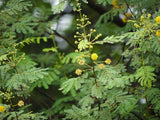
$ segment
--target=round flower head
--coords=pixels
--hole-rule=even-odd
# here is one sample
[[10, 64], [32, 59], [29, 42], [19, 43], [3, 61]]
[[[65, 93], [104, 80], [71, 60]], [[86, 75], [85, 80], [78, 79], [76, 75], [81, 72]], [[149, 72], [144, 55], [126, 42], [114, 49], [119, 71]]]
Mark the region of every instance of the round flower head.
[[97, 60], [98, 59], [98, 55], [96, 53], [92, 53], [94, 54], [91, 54], [91, 59], [93, 60]]
[[21, 99], [18, 103], [18, 105], [19, 107], [24, 106], [24, 103]]
[[0, 111], [1, 113], [4, 112], [5, 108], [4, 106], [0, 106]]
[[156, 34], [159, 38], [160, 36], [160, 30], [157, 30]]
[[160, 24], [160, 16], [159, 16], [155, 18], [156, 22], [156, 23]]
[[80, 65], [84, 65], [85, 63], [85, 61], [83, 60], [78, 60], [78, 64]]
[[76, 69], [75, 74], [80, 75], [82, 74], [82, 70], [80, 69]]
[[111, 61], [108, 57], [105, 61], [106, 64], [110, 64], [111, 62]]
[[98, 68], [100, 69], [104, 69], [104, 64], [98, 64]]

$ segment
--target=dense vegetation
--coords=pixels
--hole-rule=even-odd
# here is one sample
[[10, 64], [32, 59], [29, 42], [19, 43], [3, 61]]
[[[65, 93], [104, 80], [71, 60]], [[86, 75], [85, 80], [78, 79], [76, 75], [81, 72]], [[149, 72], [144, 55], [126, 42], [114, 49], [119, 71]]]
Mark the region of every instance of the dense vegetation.
[[[1, 0], [0, 13], [0, 119], [15, 120], [43, 120], [47, 119], [52, 120], [141, 120], [160, 120], [160, 27], [160, 2], [157, 0], [70, 0], [60, 0], [56, 4], [55, 0], [51, 2], [44, 0]], [[71, 18], [68, 23], [66, 17]], [[66, 24], [71, 24], [68, 28]]]

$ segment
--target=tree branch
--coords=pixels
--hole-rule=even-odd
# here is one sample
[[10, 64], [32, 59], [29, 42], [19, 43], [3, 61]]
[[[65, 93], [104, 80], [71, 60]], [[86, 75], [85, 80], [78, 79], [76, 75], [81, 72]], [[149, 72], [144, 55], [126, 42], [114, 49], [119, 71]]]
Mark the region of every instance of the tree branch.
[[53, 102], [57, 101], [54, 99], [48, 94], [44, 92], [38, 88], [35, 89], [41, 94], [45, 96], [51, 100]]
[[53, 30], [54, 34], [62, 38], [67, 41], [69, 45], [75, 49], [76, 49], [76, 46], [71, 42], [73, 41], [71, 41], [64, 36], [63, 36], [60, 34], [55, 30]]

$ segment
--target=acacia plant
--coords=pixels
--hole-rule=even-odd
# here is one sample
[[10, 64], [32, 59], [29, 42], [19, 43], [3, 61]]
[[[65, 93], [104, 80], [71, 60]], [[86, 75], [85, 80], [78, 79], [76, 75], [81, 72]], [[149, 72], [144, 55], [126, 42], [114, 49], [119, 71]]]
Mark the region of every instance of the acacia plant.
[[[59, 0], [58, 4], [54, 5], [52, 9], [44, 9], [38, 13], [42, 14], [38, 18], [32, 14], [32, 10], [35, 5], [33, 1], [21, 0], [8, 0], [4, 2], [0, 12], [0, 118], [9, 120], [13, 119], [20, 120], [27, 119], [40, 120], [44, 119], [85, 120], [160, 120], [160, 90], [159, 86], [160, 60], [160, 17], [159, 2], [156, 0], [139, 1], [135, 0], [68, 0], [68, 2], [76, 14], [75, 18], [76, 28], [74, 39], [74, 43], [66, 39], [72, 48], [69, 53], [60, 51], [57, 45], [54, 36], [62, 36], [54, 30], [52, 31], [50, 27], [51, 23], [50, 18], [54, 20], [58, 20], [59, 13], [63, 12], [66, 4], [66, 0]], [[86, 5], [99, 9], [104, 12], [98, 18], [96, 22], [86, 15], [84, 9]], [[28, 47], [37, 44], [43, 46], [46, 41], [53, 46], [42, 47], [44, 53], [39, 55], [30, 53]], [[48, 107], [39, 107], [41, 110], [34, 110], [34, 104], [36, 100], [33, 96], [38, 92], [46, 97], [37, 97], [38, 102], [44, 103]], [[118, 27], [111, 22], [115, 22], [119, 20], [122, 27]], [[44, 89], [51, 92], [44, 92]], [[118, 16], [123, 16], [120, 20]], [[47, 98], [51, 101], [47, 102]], [[107, 7], [107, 9], [101, 9]]]

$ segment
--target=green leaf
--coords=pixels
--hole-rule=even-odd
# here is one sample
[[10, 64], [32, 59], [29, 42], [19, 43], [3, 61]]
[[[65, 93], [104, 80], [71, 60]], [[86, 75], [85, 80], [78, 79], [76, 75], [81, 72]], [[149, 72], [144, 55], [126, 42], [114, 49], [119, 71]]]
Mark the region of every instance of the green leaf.
[[77, 58], [85, 59], [80, 56], [88, 53], [88, 51], [84, 52], [81, 52], [77, 53], [73, 52], [68, 54], [63, 58], [62, 62], [68, 64], [71, 60], [72, 63], [76, 63], [77, 62]]
[[64, 0], [59, 0], [59, 3], [58, 4], [53, 6], [52, 9], [52, 10], [54, 14], [59, 13], [65, 9], [66, 5], [66, 1]]
[[124, 42], [125, 38], [130, 37], [135, 33], [131, 32], [128, 32], [130, 33], [126, 33], [119, 36], [115, 36], [111, 35], [113, 36], [108, 36], [103, 39], [103, 41], [96, 41], [97, 44], [109, 43], [112, 44], [120, 42]]
[[85, 3], [88, 4], [88, 1], [86, 0], [81, 0]]
[[79, 102], [80, 105], [82, 105], [82, 109], [83, 108], [87, 107], [92, 106], [90, 105], [94, 103], [94, 99], [89, 96], [86, 96], [82, 98]]
[[83, 39], [85, 40], [81, 40], [78, 45], [78, 49], [81, 51], [87, 49], [89, 45], [89, 43], [87, 39]]
[[97, 85], [94, 85], [91, 89], [91, 95], [94, 97], [98, 98], [102, 98], [102, 92], [101, 88]]
[[85, 109], [81, 109], [77, 107], [74, 105], [73, 104], [72, 109], [65, 110], [66, 115], [67, 114], [66, 118], [72, 118], [74, 120], [79, 119], [77, 120], [87, 119], [85, 120], [90, 120], [89, 117], [90, 119], [89, 111]]
[[53, 52], [58, 52], [57, 49], [57, 48], [52, 47], [50, 48], [45, 48], [41, 51], [46, 52], [52, 51]]
[[76, 78], [72, 78], [63, 83], [61, 88], [58, 90], [64, 90], [62, 92], [65, 94], [69, 92], [72, 88], [72, 87], [76, 87], [75, 88], [77, 91], [81, 86], [80, 81]]
[[150, 88], [152, 87], [152, 83], [156, 81], [157, 80], [153, 77], [157, 76], [153, 73], [154, 71], [156, 69], [150, 66], [143, 66], [137, 70], [136, 73], [136, 80], [137, 78], [141, 85], [142, 86]]
[[48, 41], [47, 38], [47, 37], [42, 37], [45, 43], [46, 42]]

